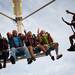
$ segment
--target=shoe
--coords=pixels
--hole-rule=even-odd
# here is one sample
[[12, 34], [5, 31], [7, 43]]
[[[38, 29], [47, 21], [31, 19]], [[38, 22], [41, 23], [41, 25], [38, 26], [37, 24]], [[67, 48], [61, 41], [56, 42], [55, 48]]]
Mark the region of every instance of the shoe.
[[75, 51], [75, 49], [67, 49], [67, 51]]
[[51, 56], [51, 58], [54, 62], [55, 59], [54, 56]]
[[6, 65], [3, 65], [3, 68], [6, 68]]
[[75, 51], [75, 47], [73, 46], [72, 46], [68, 49], [66, 50], [68, 51]]
[[2, 69], [2, 64], [0, 62], [0, 69]]
[[72, 49], [73, 49], [73, 46], [69, 46], [71, 47], [67, 50]]
[[12, 64], [15, 64], [15, 59], [12, 55], [9, 60], [10, 60]]
[[47, 56], [51, 53], [47, 50], [45, 54], [47, 55], [45, 56]]
[[61, 58], [63, 55], [61, 54], [57, 56], [57, 59]]
[[34, 61], [36, 61], [36, 58], [32, 57], [31, 59]]
[[32, 59], [30, 58], [27, 59], [28, 64], [31, 64], [32, 63]]

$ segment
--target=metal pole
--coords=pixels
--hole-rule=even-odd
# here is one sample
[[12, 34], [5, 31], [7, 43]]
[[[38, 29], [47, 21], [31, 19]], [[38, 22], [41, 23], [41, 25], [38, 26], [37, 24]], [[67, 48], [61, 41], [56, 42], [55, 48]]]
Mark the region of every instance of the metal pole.
[[13, 7], [15, 18], [16, 24], [17, 22], [17, 29], [18, 33], [24, 33], [24, 26], [22, 22], [22, 0], [12, 0], [13, 2]]

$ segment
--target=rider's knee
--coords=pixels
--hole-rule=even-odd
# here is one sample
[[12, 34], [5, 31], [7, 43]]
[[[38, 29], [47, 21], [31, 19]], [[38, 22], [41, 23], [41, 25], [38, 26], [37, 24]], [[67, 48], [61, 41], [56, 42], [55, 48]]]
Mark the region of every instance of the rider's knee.
[[59, 43], [55, 43], [55, 46], [58, 47], [59, 45]]

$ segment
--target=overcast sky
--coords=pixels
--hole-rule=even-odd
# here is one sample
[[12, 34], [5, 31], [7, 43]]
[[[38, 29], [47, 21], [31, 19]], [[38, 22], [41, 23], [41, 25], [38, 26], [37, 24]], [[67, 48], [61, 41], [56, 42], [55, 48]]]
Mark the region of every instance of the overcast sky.
[[[72, 34], [71, 28], [64, 23], [63, 22], [61, 19], [61, 17], [64, 17], [64, 19], [70, 22], [72, 18], [72, 15], [66, 14], [65, 9], [69, 10], [73, 12], [75, 12], [75, 0], [56, 0], [56, 1], [47, 7], [35, 14], [27, 19], [23, 21], [24, 26], [27, 31], [31, 30], [34, 34], [35, 32], [36, 34], [37, 28], [43, 29], [49, 32], [52, 36], [54, 40], [58, 42], [60, 46], [59, 47], [59, 52], [63, 54], [63, 57], [61, 59], [54, 61], [51, 60], [49, 56], [47, 57], [38, 58], [37, 60], [30, 65], [27, 65], [27, 64], [26, 60], [22, 60], [18, 62], [14, 65], [10, 64], [12, 63], [7, 64], [7, 68], [5, 69], [0, 70], [0, 75], [24, 75], [22, 74], [29, 75], [75, 75], [75, 53], [73, 52], [69, 52], [65, 49], [69, 48], [70, 44], [69, 43], [68, 37]], [[23, 7], [23, 15], [21, 16], [25, 17], [26, 16], [43, 5], [46, 3], [50, 1], [51, 0], [22, 0], [23, 5], [22, 9]], [[6, 18], [6, 17], [0, 15], [0, 31], [4, 37], [5, 35], [6, 37], [6, 32], [11, 31], [14, 29], [15, 29], [16, 25], [15, 22], [11, 21], [11, 20]], [[0, 11], [3, 12], [8, 15], [13, 17], [14, 19], [12, 4], [12, 0], [0, 0]]]

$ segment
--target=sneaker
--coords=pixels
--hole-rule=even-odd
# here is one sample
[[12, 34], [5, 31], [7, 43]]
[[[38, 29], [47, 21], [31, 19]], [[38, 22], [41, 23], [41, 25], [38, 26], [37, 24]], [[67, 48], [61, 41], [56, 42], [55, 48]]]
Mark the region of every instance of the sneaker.
[[3, 68], [6, 68], [6, 65], [3, 65]]
[[2, 64], [0, 62], [0, 69], [2, 69]]
[[51, 58], [54, 62], [55, 59], [54, 56], [51, 56]]
[[31, 64], [32, 63], [32, 59], [30, 58], [27, 59], [28, 64]]
[[75, 49], [67, 49], [67, 51], [75, 51]]
[[15, 59], [12, 55], [9, 60], [10, 60], [12, 64], [15, 64]]
[[47, 56], [51, 53], [47, 50], [46, 54], [45, 52], [46, 56]]
[[75, 51], [75, 47], [73, 46], [72, 46], [68, 49], [66, 50], [68, 51]]
[[46, 52], [45, 55], [48, 56], [48, 52]]
[[61, 54], [57, 56], [57, 59], [61, 58], [63, 55]]
[[34, 61], [36, 61], [36, 58], [32, 57], [31, 59]]

